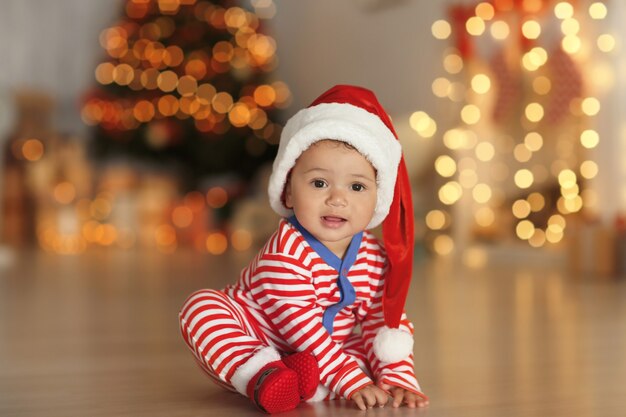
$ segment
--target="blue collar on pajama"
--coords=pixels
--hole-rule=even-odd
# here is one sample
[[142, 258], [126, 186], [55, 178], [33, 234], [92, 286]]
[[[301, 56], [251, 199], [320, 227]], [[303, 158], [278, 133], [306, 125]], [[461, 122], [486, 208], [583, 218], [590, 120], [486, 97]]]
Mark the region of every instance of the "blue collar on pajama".
[[354, 235], [342, 260], [305, 229], [297, 220], [294, 215], [287, 219], [300, 232], [311, 247], [328, 265], [337, 270], [339, 274], [337, 283], [340, 291], [340, 299], [339, 303], [329, 306], [323, 313], [323, 325], [330, 335], [332, 334], [334, 318], [341, 309], [354, 303], [356, 299], [356, 293], [352, 285], [348, 279], [348, 272], [356, 260], [362, 239], [363, 231]]

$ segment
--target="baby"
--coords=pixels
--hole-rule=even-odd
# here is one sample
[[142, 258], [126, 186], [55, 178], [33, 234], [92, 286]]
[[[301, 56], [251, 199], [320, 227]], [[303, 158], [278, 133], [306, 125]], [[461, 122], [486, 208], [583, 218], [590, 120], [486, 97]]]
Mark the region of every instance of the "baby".
[[[249, 397], [258, 408], [270, 414], [294, 409], [300, 402], [339, 398], [351, 399], [359, 409], [385, 405], [391, 396], [393, 406], [423, 407], [428, 403], [415, 377], [413, 362], [413, 327], [403, 311], [411, 277], [413, 242], [413, 216], [408, 179], [399, 143], [390, 120], [372, 92], [360, 87], [340, 85], [330, 89], [288, 121], [283, 131], [269, 186], [270, 204], [283, 218], [275, 232], [235, 283], [222, 290], [199, 290], [187, 299], [180, 313], [181, 334], [203, 370], [219, 385]], [[383, 222], [383, 246], [368, 230]]]

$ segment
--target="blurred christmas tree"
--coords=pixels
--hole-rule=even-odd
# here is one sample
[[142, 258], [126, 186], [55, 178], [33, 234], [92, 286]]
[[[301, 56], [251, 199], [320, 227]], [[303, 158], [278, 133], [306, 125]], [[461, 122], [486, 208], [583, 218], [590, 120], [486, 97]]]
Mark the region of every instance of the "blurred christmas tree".
[[246, 4], [234, 1], [158, 0], [125, 0], [123, 17], [115, 24], [101, 33], [100, 42], [108, 57], [96, 67], [95, 75], [99, 85], [87, 95], [82, 111], [83, 120], [94, 127], [93, 156], [101, 161], [119, 157], [148, 162], [180, 172], [186, 190], [197, 188], [202, 179], [210, 176], [236, 172], [241, 179], [249, 179], [259, 166], [273, 157], [281, 126], [274, 123], [278, 110], [289, 105], [290, 93], [285, 83], [270, 80], [270, 74], [277, 66], [275, 39], [263, 33], [263, 20], [273, 14], [274, 5], [271, 0], [252, 0]]

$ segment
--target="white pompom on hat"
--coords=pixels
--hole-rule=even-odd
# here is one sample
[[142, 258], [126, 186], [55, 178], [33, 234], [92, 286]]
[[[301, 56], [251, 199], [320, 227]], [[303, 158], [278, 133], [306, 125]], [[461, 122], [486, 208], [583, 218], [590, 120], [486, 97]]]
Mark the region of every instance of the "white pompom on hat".
[[[346, 85], [336, 85], [321, 95], [310, 106], [299, 111], [288, 121], [282, 132], [278, 152], [274, 162], [268, 188], [270, 204], [275, 211], [286, 218], [294, 213], [284, 205], [284, 193], [289, 174], [300, 155], [314, 143], [323, 140], [330, 139], [348, 143], [363, 155], [375, 168], [377, 179], [377, 203], [368, 229], [383, 224], [383, 242], [388, 258], [388, 264], [383, 297], [383, 312], [386, 325], [379, 332], [374, 343], [374, 350], [379, 359], [385, 362], [395, 362], [408, 356], [412, 351], [412, 335], [399, 329], [412, 273], [413, 241], [413, 212], [410, 186], [400, 144], [390, 119], [372, 91], [361, 87]], [[401, 338], [399, 332], [405, 333]]]

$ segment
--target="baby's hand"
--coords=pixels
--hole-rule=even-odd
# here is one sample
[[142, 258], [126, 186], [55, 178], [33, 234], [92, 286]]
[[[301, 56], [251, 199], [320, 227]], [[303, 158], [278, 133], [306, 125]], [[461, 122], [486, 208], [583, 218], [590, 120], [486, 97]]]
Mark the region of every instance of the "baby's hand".
[[352, 394], [351, 399], [356, 404], [359, 409], [364, 410], [372, 407], [376, 405], [382, 407], [388, 402], [388, 397], [387, 393], [380, 388], [374, 385], [367, 385], [359, 390]]
[[394, 408], [400, 407], [404, 402], [409, 408], [424, 407], [428, 405], [428, 400], [412, 392], [400, 387], [392, 386], [387, 384], [383, 384], [382, 388], [390, 392], [392, 396], [393, 402], [392, 404]]

